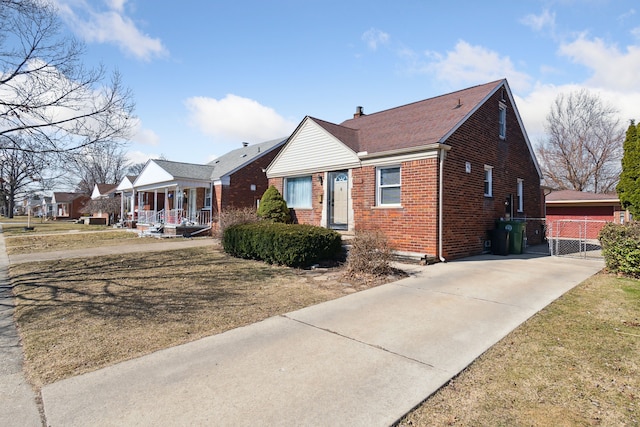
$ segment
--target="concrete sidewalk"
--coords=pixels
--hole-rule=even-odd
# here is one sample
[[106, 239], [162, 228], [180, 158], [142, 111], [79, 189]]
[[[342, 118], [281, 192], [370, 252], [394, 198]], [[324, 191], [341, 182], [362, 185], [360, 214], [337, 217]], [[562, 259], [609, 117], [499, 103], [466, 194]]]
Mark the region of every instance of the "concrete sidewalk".
[[9, 281], [8, 266], [5, 243], [0, 224], [0, 361], [0, 425], [8, 427], [13, 426], [20, 427], [43, 426], [36, 400], [36, 395], [23, 374], [23, 354], [13, 317], [14, 309], [14, 301]]
[[258, 323], [48, 385], [42, 391], [46, 421], [50, 426], [191, 425], [306, 425], [383, 426], [392, 424], [467, 366], [486, 350], [535, 313], [604, 266], [602, 261], [557, 258], [532, 255], [507, 256], [483, 256], [425, 267], [416, 276], [263, 321]]

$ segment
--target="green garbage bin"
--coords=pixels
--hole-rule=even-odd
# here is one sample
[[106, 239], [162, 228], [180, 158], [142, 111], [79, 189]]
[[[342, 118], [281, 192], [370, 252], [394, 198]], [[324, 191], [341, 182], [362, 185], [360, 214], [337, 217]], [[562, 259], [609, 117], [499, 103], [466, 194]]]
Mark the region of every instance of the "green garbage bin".
[[523, 221], [506, 221], [502, 220], [497, 222], [497, 229], [509, 231], [509, 254], [522, 254], [524, 251], [524, 243], [526, 232], [526, 223]]

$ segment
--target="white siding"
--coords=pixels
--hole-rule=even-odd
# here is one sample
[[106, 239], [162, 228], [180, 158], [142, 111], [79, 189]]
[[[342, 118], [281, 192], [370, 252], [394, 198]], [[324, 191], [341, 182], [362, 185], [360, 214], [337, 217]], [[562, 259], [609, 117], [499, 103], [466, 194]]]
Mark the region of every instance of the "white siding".
[[150, 161], [138, 177], [135, 182], [135, 187], [139, 187], [147, 185], [166, 182], [174, 180], [174, 177], [153, 161]]
[[354, 168], [361, 166], [356, 153], [315, 123], [312, 119], [307, 118], [269, 167], [267, 171], [267, 177], [277, 177], [298, 175], [308, 173]]

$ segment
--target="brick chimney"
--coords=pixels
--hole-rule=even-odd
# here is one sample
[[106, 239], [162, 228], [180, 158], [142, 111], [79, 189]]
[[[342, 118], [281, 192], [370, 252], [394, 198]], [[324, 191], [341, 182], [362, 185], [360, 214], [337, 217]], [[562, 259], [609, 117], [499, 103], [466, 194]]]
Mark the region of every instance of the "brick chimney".
[[361, 116], [365, 115], [363, 111], [363, 107], [361, 106], [357, 106], [356, 109], [356, 111], [353, 117], [356, 118], [360, 117]]

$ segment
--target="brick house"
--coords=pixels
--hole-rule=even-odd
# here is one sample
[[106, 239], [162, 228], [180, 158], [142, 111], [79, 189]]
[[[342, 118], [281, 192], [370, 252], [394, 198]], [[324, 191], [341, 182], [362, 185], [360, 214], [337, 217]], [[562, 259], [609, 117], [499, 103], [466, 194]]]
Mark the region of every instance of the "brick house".
[[[359, 106], [354, 117], [338, 125], [306, 116], [267, 170], [268, 181], [280, 190], [291, 208], [295, 221], [348, 231], [372, 229], [384, 231], [396, 253], [424, 258], [454, 259], [481, 253], [488, 247], [489, 233], [499, 218], [540, 218], [544, 211], [540, 188], [541, 172], [506, 79], [500, 80], [368, 115]], [[542, 241], [542, 227], [527, 227], [527, 238], [531, 245]]]
[[81, 193], [65, 192], [54, 192], [52, 196], [51, 203], [53, 207], [52, 215], [54, 220], [64, 220], [79, 219], [82, 215], [81, 210], [89, 200], [89, 196]]
[[133, 212], [123, 212], [123, 218], [129, 217], [134, 219], [138, 228], [145, 229], [162, 227], [165, 233], [195, 232], [217, 226], [220, 212], [232, 208], [255, 207], [269, 184], [264, 170], [277, 154], [287, 139], [281, 138], [253, 145], [244, 142], [242, 147], [232, 151], [206, 164], [197, 164], [177, 162], [165, 160], [149, 160], [139, 175], [130, 184], [130, 188], [124, 180], [118, 187], [125, 197], [130, 197], [130, 202], [123, 201], [123, 211], [125, 205], [133, 207]]
[[94, 184], [94, 188], [91, 195], [91, 200], [85, 209], [86, 213], [87, 208], [91, 209], [89, 221], [90, 224], [101, 224], [110, 225], [116, 222], [117, 210], [117, 206], [120, 205], [120, 196], [116, 194], [117, 184], [109, 184], [101, 183], [99, 184]]
[[[574, 237], [580, 234], [585, 238], [593, 240], [597, 239], [600, 231], [608, 221], [619, 224], [623, 224], [631, 220], [631, 214], [622, 207], [617, 194], [599, 194], [569, 190], [560, 190], [551, 192], [545, 196], [546, 220], [548, 228], [553, 237]], [[578, 227], [583, 231], [578, 233]]]

